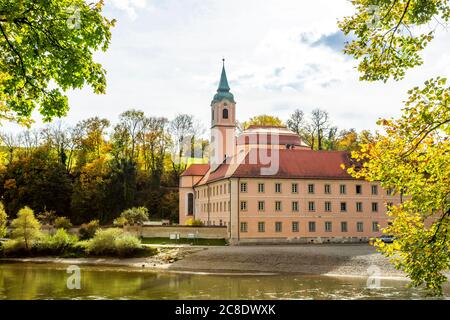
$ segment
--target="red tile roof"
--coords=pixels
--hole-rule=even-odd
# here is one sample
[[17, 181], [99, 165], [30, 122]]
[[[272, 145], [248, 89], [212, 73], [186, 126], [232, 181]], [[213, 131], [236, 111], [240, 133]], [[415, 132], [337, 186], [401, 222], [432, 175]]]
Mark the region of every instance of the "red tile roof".
[[182, 174], [181, 176], [204, 176], [208, 171], [210, 166], [208, 165], [210, 164], [191, 164]]
[[[279, 178], [305, 178], [328, 179], [353, 179], [346, 171], [341, 168], [341, 164], [350, 165], [350, 160], [349, 153], [338, 151], [319, 151], [294, 149], [292, 150], [280, 149], [278, 158], [279, 160], [278, 171], [273, 175], [261, 175], [261, 168], [269, 168], [271, 164], [267, 165], [261, 164], [257, 149], [252, 149], [246, 157], [244, 162], [238, 166], [232, 176], [235, 177], [256, 177]], [[257, 158], [256, 164], [251, 164], [249, 161], [252, 157]], [[268, 150], [268, 155], [270, 155], [273, 150]], [[272, 156], [276, 157], [276, 153]]]
[[[245, 156], [245, 160], [234, 169], [234, 165], [226, 163], [220, 165], [214, 172], [210, 172], [209, 176], [198, 184], [208, 183], [230, 177], [251, 178], [292, 178], [315, 179], [354, 179], [346, 171], [341, 168], [341, 164], [347, 166], [351, 165], [349, 152], [339, 151], [319, 151], [295, 149], [279, 149], [277, 156], [274, 150], [268, 149], [255, 149], [250, 149], [250, 152]], [[278, 170], [273, 175], [264, 175], [261, 170], [263, 168], [270, 168], [270, 163], [265, 165], [266, 159], [260, 159], [259, 151], [263, 156], [267, 154], [268, 159], [274, 152], [273, 157], [278, 157]], [[181, 176], [196, 175], [205, 175], [209, 169], [209, 165], [205, 164], [202, 165], [192, 164]], [[256, 159], [255, 163], [250, 163], [250, 159]]]

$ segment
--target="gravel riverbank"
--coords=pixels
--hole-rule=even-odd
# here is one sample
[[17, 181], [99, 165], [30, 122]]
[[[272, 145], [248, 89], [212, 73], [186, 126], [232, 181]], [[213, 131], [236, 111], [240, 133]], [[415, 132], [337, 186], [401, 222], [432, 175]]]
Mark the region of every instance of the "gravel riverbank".
[[316, 275], [351, 276], [367, 276], [375, 270], [380, 277], [403, 278], [404, 274], [394, 268], [385, 257], [376, 252], [374, 248], [366, 244], [359, 244], [355, 245], [279, 245], [207, 247], [192, 247], [188, 246], [176, 247], [160, 247], [158, 255], [152, 257], [124, 259], [108, 258], [82, 258], [70, 259], [47, 257], [16, 259], [7, 259], [11, 261], [42, 263], [60, 263], [82, 265], [97, 265], [131, 267], [150, 270], [186, 272], [229, 273], [294, 273]]
[[261, 272], [316, 274], [342, 276], [367, 276], [375, 270], [380, 277], [405, 277], [404, 273], [395, 269], [388, 259], [375, 251], [373, 247], [366, 244], [358, 244], [356, 245], [299, 245], [249, 246], [215, 247], [200, 251], [190, 255], [168, 266], [168, 270], [177, 270], [213, 272]]

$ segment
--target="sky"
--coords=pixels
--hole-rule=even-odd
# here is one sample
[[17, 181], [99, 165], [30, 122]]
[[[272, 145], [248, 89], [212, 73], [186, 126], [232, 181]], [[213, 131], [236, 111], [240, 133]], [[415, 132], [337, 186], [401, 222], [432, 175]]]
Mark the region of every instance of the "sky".
[[[90, 87], [68, 92], [70, 111], [62, 121], [69, 125], [75, 125], [78, 121], [95, 116], [108, 118], [112, 123], [117, 123], [119, 114], [131, 108], [142, 110], [149, 116], [163, 116], [170, 119], [180, 113], [191, 113], [208, 129], [210, 121], [210, 103], [216, 91], [224, 57], [228, 79], [237, 104], [236, 109], [238, 121], [244, 121], [258, 114], [270, 114], [286, 120], [295, 109], [302, 109], [307, 116], [315, 107], [328, 111], [332, 124], [341, 128], [376, 129], [376, 120], [381, 117], [395, 117], [399, 115], [408, 89], [422, 84], [427, 78], [450, 75], [450, 54], [447, 49], [450, 42], [450, 33], [439, 29], [436, 39], [423, 51], [424, 65], [408, 71], [405, 79], [399, 82], [360, 82], [356, 68], [356, 60], [342, 53], [345, 37], [337, 28], [337, 21], [354, 11], [348, 0], [264, 0], [106, 0], [104, 15], [118, 20], [112, 31], [112, 42], [107, 52], [96, 53], [95, 58], [107, 71], [107, 94], [95, 95]], [[2, 131], [21, 130], [17, 125], [3, 124]], [[43, 126], [39, 119], [33, 127]]]

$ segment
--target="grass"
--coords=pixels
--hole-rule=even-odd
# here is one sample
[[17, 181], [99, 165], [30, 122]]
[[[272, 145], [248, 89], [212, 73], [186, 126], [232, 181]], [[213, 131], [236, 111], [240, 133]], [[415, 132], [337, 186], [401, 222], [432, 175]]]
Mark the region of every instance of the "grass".
[[177, 240], [172, 240], [168, 238], [164, 238], [158, 237], [156, 238], [143, 238], [141, 239], [143, 244], [188, 244], [193, 245], [216, 246], [223, 246], [227, 245], [226, 240], [224, 239], [193, 239], [181, 238]]

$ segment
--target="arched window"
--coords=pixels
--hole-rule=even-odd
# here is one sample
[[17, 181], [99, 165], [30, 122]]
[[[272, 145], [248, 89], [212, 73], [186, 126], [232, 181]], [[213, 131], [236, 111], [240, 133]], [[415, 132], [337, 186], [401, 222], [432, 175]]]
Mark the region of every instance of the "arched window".
[[228, 109], [224, 108], [226, 109], [223, 109], [222, 116], [223, 119], [228, 119]]
[[187, 211], [187, 215], [193, 215], [194, 202], [193, 193], [188, 193], [188, 200]]

